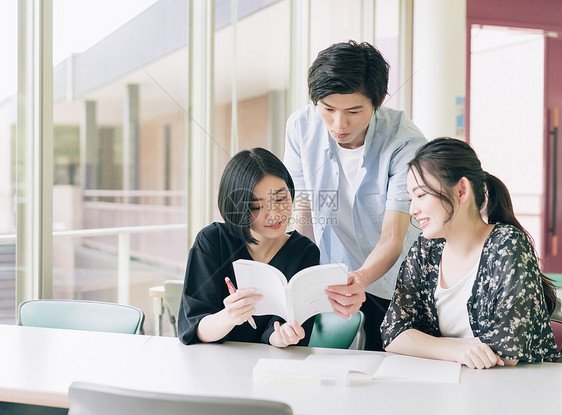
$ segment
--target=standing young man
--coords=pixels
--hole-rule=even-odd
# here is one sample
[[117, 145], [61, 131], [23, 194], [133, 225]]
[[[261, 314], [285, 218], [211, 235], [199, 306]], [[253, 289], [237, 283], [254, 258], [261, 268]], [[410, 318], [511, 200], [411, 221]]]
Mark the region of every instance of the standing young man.
[[336, 44], [320, 52], [309, 70], [308, 80], [309, 94], [313, 103], [294, 112], [287, 122], [284, 162], [294, 179], [296, 192], [295, 217], [296, 229], [316, 242], [321, 250], [321, 263], [345, 262], [350, 270], [348, 286], [331, 286], [328, 294], [335, 312], [343, 318], [348, 318], [360, 309], [365, 313], [366, 350], [383, 350], [379, 328], [394, 290], [399, 267], [405, 253], [419, 233], [410, 225], [409, 202], [406, 189], [407, 165], [419, 147], [426, 142], [421, 132], [403, 112], [380, 106], [387, 94], [389, 66], [378, 50], [369, 44], [350, 41]]

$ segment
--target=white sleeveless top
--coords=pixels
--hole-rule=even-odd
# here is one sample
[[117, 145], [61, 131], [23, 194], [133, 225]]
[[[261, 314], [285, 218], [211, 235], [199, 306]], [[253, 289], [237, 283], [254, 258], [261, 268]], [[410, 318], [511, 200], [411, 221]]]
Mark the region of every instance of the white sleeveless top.
[[466, 338], [475, 337], [470, 326], [467, 308], [467, 302], [471, 295], [478, 269], [479, 260], [465, 277], [454, 286], [446, 289], [441, 286], [442, 277], [441, 266], [439, 268], [439, 274], [437, 286], [434, 295], [438, 316], [439, 328], [442, 336], [447, 337]]

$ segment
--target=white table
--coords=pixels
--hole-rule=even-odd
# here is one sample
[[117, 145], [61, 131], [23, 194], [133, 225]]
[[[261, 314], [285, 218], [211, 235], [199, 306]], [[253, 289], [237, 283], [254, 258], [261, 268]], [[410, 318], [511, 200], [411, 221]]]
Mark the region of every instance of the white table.
[[562, 384], [562, 364], [549, 363], [500, 368], [478, 371], [463, 367], [459, 384], [441, 384], [377, 381], [361, 386], [342, 387], [322, 385], [254, 384], [252, 380], [252, 368], [260, 357], [283, 358], [303, 358], [312, 353], [373, 353], [355, 351], [294, 347], [279, 349], [266, 345], [242, 343], [182, 345], [176, 338], [76, 331], [0, 325], [0, 401], [35, 404], [44, 406], [67, 407], [69, 403], [67, 393], [69, 385], [76, 380], [97, 382], [138, 389], [175, 393], [250, 397], [283, 401], [291, 405], [295, 414], [355, 414], [372, 413], [393, 414], [414, 413], [448, 414], [549, 413], [559, 413]]

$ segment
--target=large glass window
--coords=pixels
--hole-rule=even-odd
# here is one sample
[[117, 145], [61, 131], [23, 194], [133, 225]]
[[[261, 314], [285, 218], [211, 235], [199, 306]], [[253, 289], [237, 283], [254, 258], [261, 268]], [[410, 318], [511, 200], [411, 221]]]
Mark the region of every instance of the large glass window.
[[238, 2], [239, 6], [237, 16], [231, 16], [230, 1], [217, 1], [216, 6], [215, 61], [215, 91], [213, 153], [214, 189], [213, 195], [214, 217], [220, 219], [216, 203], [220, 178], [223, 170], [231, 155], [239, 150], [255, 147], [266, 147], [282, 158], [283, 154], [284, 128], [287, 117], [286, 104], [287, 89], [289, 84], [290, 44], [290, 0], [282, 0], [263, 7], [254, 6], [247, 8], [252, 2]]
[[388, 62], [390, 67], [388, 91], [388, 95], [383, 105], [395, 109], [400, 109], [398, 99], [399, 95], [398, 90], [412, 81], [407, 79], [399, 80], [399, 37], [400, 25], [399, 18], [400, 0], [375, 0], [375, 21], [374, 25], [375, 31], [375, 44]]
[[357, 41], [361, 41], [361, 0], [350, 0], [343, 2], [336, 0], [312, 0], [310, 14], [311, 18], [310, 27], [311, 45], [310, 49], [311, 53], [311, 63], [316, 57], [318, 52], [335, 43], [344, 42], [352, 39]]
[[146, 315], [145, 330], [153, 333], [152, 302], [148, 294], [150, 287], [161, 284], [168, 279], [182, 279], [186, 256], [186, 168], [185, 163], [188, 68], [187, 63], [188, 17], [187, 2], [146, 0], [90, 1], [53, 0], [54, 107], [53, 268], [53, 297], [74, 298], [128, 303], [142, 308]]
[[15, 320], [15, 251], [16, 217], [15, 200], [16, 184], [15, 171], [16, 167], [15, 148], [17, 73], [17, 24], [18, 20], [17, 1], [0, 2], [0, 56], [2, 56], [2, 65], [0, 65], [0, 324], [13, 324]]

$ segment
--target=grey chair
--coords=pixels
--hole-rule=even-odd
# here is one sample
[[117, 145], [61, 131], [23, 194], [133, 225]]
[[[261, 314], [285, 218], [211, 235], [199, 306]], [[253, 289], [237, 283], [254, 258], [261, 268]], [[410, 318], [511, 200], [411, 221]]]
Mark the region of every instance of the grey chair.
[[555, 309], [552, 314], [550, 318], [558, 321], [562, 321], [562, 299], [559, 297], [558, 296], [556, 301], [555, 308]]
[[106, 385], [83, 382], [74, 382], [69, 389], [70, 408], [68, 415], [158, 415], [162, 414], [171, 415], [291, 415], [292, 411], [289, 405], [280, 402], [252, 399], [184, 395], [134, 390]]
[[180, 304], [182, 296], [183, 284], [183, 280], [166, 280], [164, 283], [164, 288], [165, 292], [164, 299], [164, 306], [170, 318], [170, 322], [173, 326], [174, 336], [178, 337], [177, 336], [177, 318], [179, 311]]
[[137, 307], [112, 303], [92, 301], [59, 299], [44, 299], [21, 302], [18, 309], [18, 324], [24, 326], [57, 328], [134, 334], [143, 334], [144, 313]]

